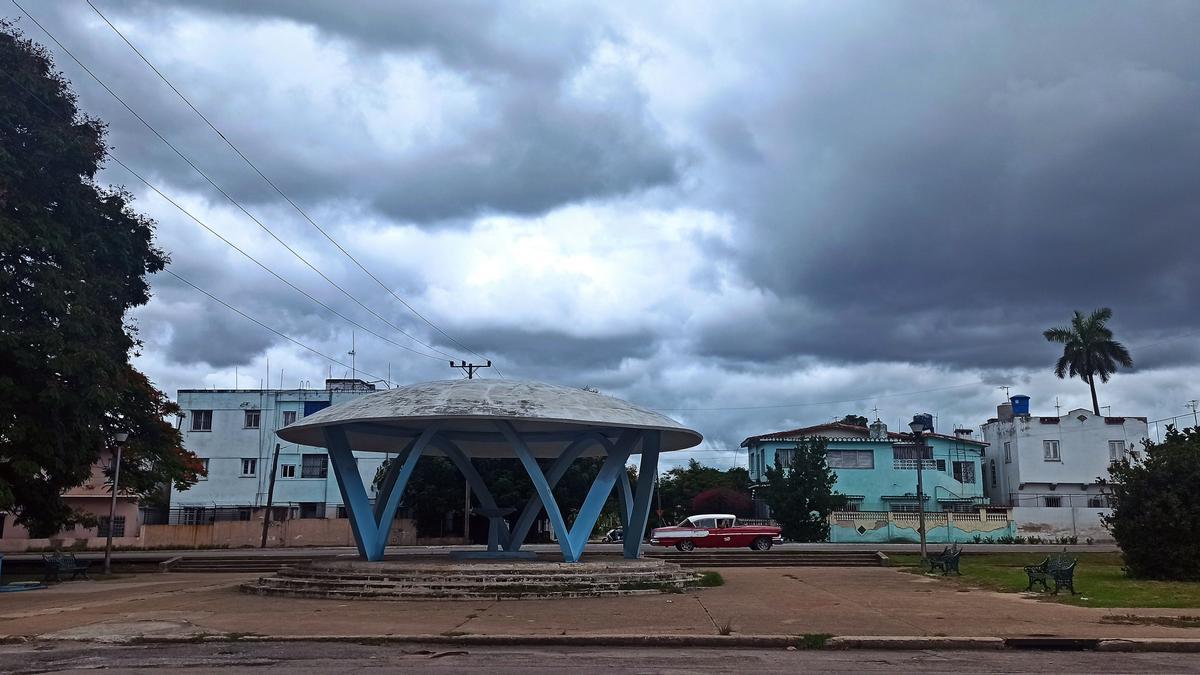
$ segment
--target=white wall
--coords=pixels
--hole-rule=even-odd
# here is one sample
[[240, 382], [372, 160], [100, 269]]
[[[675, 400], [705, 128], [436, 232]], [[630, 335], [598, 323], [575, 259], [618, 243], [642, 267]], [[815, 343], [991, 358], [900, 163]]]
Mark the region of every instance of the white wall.
[[[1010, 422], [990, 422], [983, 426], [984, 440], [990, 444], [986, 452], [987, 460], [996, 460], [997, 484], [993, 488], [990, 476], [986, 488], [994, 503], [1009, 503], [1014, 493], [1045, 493], [1049, 484], [1063, 485], [1061, 492], [1093, 492], [1084, 486], [1095, 486], [1097, 479], [1107, 475], [1110, 458], [1109, 441], [1121, 441], [1126, 449], [1141, 450], [1142, 441], [1148, 437], [1147, 422], [1142, 418], [1124, 417], [1120, 424], [1109, 421], [1118, 419], [1094, 415], [1090, 410], [1078, 409], [1061, 416], [1052, 416], [1058, 423], [1043, 423], [1038, 415], [1018, 417]], [[1059, 461], [1046, 461], [1044, 445], [1045, 440], [1059, 441]], [[1011, 444], [1011, 463], [1004, 463], [1004, 446], [1006, 442]]]
[[1012, 512], [1019, 536], [1038, 536], [1046, 539], [1073, 536], [1078, 538], [1079, 543], [1084, 543], [1089, 537], [1095, 541], [1112, 541], [1111, 533], [1103, 527], [1100, 517], [1111, 512], [1107, 509], [1079, 508], [1013, 507]]

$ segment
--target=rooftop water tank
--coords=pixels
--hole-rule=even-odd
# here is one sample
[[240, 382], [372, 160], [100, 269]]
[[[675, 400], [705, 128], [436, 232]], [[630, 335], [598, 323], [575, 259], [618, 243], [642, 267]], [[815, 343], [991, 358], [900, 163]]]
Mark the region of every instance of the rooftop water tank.
[[1014, 416], [1029, 416], [1030, 412], [1030, 397], [1025, 395], [1015, 395], [1010, 397], [1010, 399]]

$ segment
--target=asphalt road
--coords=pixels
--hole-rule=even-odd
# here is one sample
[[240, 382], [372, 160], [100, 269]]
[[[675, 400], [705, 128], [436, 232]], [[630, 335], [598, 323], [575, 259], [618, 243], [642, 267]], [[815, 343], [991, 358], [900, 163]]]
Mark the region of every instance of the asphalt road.
[[818, 651], [614, 648], [457, 647], [442, 645], [370, 645], [310, 642], [177, 644], [147, 646], [107, 645], [67, 642], [43, 642], [0, 646], [0, 672], [19, 674], [84, 672], [103, 669], [107, 672], [238, 672], [299, 674], [404, 671], [448, 673], [501, 673], [618, 671], [623, 672], [677, 673], [702, 671], [723, 672], [892, 672], [1004, 673], [1200, 673], [1200, 654], [1015, 651]]

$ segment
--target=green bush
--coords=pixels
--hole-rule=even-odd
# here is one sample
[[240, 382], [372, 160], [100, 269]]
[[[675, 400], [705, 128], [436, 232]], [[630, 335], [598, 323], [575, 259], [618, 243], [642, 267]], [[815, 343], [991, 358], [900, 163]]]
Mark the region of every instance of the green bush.
[[1125, 459], [1111, 465], [1108, 478], [1100, 482], [1109, 487], [1112, 513], [1103, 520], [1122, 549], [1127, 575], [1139, 578], [1196, 581], [1200, 580], [1200, 502], [1196, 499], [1200, 482], [1200, 427], [1181, 430], [1169, 426], [1166, 438], [1158, 444], [1146, 440], [1144, 461]]

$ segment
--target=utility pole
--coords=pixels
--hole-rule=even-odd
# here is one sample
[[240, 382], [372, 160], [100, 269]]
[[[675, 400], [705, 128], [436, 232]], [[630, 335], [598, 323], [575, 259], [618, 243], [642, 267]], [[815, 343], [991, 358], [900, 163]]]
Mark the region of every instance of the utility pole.
[[467, 379], [473, 379], [475, 372], [479, 369], [491, 367], [493, 365], [489, 359], [484, 365], [479, 365], [468, 363], [466, 361], [462, 361], [455, 363], [452, 359], [450, 362], [450, 367], [463, 370], [467, 375]]
[[1200, 427], [1200, 414], [1198, 414], [1198, 409], [1200, 409], [1200, 400], [1193, 399], [1187, 402], [1186, 407], [1192, 409], [1194, 420], [1194, 426]]
[[111, 557], [113, 541], [113, 532], [115, 525], [115, 514], [119, 483], [119, 478], [122, 453], [122, 449], [129, 436], [128, 432], [116, 432], [115, 437], [116, 451], [113, 472], [112, 494], [108, 524], [104, 562], [104, 572], [106, 576], [111, 574]]
[[264, 520], [261, 538], [260, 548], [265, 548], [267, 543], [268, 535], [268, 529], [270, 524], [273, 501], [273, 493], [276, 481], [276, 474], [281, 445], [277, 443], [274, 450], [270, 474], [269, 475], [269, 483]]

